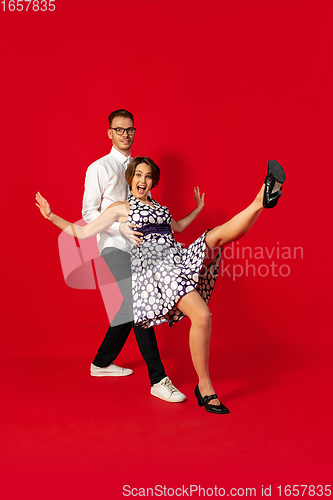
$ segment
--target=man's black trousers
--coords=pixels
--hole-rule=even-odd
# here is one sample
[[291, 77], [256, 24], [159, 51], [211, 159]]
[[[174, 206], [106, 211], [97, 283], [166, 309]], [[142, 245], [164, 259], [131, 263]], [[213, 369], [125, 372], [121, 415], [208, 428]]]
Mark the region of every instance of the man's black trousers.
[[113, 275], [122, 294], [124, 299], [120, 308], [107, 331], [104, 339], [98, 350], [97, 354], [93, 362], [94, 366], [105, 367], [111, 364], [116, 358], [122, 349], [132, 328], [133, 328], [136, 340], [147, 367], [151, 385], [157, 383], [166, 376], [159, 352], [155, 335], [154, 328], [142, 329], [134, 325], [133, 318], [132, 284], [130, 254], [113, 247], [109, 247], [104, 249], [101, 254]]

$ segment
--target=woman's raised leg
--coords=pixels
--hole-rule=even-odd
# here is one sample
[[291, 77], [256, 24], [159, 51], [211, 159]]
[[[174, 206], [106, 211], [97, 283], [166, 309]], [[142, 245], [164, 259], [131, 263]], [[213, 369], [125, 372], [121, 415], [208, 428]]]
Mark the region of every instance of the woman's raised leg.
[[259, 216], [263, 207], [263, 200], [265, 185], [265, 183], [253, 202], [246, 209], [239, 213], [227, 222], [215, 228], [207, 233], [206, 238], [206, 242], [209, 248], [220, 248], [227, 244], [237, 240], [247, 233]]

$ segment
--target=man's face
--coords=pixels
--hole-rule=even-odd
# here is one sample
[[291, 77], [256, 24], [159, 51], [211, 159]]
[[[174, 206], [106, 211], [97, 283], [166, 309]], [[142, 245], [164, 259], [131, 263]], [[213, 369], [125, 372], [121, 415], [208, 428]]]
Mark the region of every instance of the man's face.
[[113, 147], [125, 156], [129, 156], [131, 147], [133, 143], [134, 139], [134, 134], [130, 135], [125, 131], [122, 135], [118, 135], [114, 129], [119, 128], [126, 129], [130, 128], [134, 126], [133, 122], [130, 118], [120, 117], [115, 117], [112, 122], [111, 127], [108, 131], [109, 138], [112, 139]]

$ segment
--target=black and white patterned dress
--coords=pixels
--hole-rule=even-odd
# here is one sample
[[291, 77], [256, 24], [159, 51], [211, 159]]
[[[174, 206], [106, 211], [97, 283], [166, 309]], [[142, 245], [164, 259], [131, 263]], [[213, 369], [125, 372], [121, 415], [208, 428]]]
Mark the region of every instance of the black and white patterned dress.
[[206, 250], [205, 236], [207, 231], [185, 249], [180, 243], [176, 242], [170, 228], [172, 217], [168, 208], [160, 205], [153, 199], [149, 199], [154, 207], [143, 203], [131, 194], [128, 199], [130, 207], [128, 220], [135, 223], [138, 231], [144, 234], [142, 242], [139, 247], [132, 245], [131, 252], [133, 307], [135, 324], [145, 328], [168, 321], [170, 326], [185, 316], [175, 305], [182, 296], [196, 289], [208, 304], [218, 275], [220, 260], [219, 254], [206, 270], [202, 268]]

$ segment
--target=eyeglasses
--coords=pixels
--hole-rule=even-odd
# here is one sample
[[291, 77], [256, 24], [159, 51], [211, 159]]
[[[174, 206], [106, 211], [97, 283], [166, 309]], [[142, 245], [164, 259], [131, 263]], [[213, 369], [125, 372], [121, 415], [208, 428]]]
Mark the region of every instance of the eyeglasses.
[[127, 132], [128, 135], [134, 135], [136, 128], [132, 127], [126, 128], [127, 129], [119, 127], [115, 128], [109, 127], [113, 130], [115, 130], [115, 131], [118, 136], [121, 136], [125, 133], [123, 132]]

